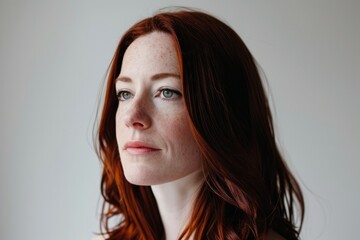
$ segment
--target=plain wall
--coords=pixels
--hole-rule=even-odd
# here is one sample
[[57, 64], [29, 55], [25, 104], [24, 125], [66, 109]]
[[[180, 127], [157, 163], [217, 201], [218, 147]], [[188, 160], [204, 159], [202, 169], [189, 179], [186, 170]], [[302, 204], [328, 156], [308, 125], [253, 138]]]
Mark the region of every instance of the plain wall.
[[0, 114], [0, 239], [68, 240], [91, 239], [94, 232], [99, 231], [100, 166], [92, 146], [92, 131], [100, 88], [106, 71], [121, 35], [135, 22], [154, 13], [159, 8], [174, 5], [196, 7], [207, 11], [225, 21], [239, 33], [265, 72], [270, 88], [279, 143], [289, 164], [302, 184], [306, 201], [306, 216], [302, 235], [303, 239], [320, 239], [325, 240], [354, 239], [358, 236], [360, 191], [358, 186], [360, 129], [359, 85], [360, 51], [360, 1], [335, 1], [288, 1], [284, 0], [262, 1], [164, 1], [96, 1], [0, 0]]

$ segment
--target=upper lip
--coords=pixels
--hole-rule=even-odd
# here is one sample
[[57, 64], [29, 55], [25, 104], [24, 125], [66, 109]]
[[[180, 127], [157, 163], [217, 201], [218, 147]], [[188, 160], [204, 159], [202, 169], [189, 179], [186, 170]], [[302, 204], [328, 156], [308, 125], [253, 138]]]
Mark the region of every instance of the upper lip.
[[160, 150], [159, 149], [145, 142], [141, 141], [130, 141], [126, 142], [124, 146], [124, 150], [126, 150], [128, 148], [147, 148], [156, 150]]

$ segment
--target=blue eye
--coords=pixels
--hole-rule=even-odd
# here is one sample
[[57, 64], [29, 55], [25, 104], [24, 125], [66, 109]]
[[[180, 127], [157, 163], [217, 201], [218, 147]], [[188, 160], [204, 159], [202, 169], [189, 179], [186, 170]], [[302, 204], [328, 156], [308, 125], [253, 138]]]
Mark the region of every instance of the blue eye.
[[161, 90], [160, 91], [160, 97], [164, 99], [171, 99], [176, 98], [182, 95], [181, 94], [181, 93], [177, 91], [169, 89], [163, 89]]
[[119, 91], [117, 94], [118, 100], [120, 101], [124, 101], [129, 99], [132, 98], [132, 94], [128, 91]]

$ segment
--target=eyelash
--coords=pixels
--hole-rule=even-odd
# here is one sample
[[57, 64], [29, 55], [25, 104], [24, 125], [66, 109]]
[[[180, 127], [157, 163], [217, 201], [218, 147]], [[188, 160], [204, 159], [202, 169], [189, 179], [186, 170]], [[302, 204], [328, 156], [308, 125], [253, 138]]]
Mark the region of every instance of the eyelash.
[[[174, 99], [182, 96], [182, 95], [179, 91], [170, 89], [168, 88], [164, 88], [162, 89], [161, 89], [156, 93], [155, 97], [159, 97], [163, 100], [168, 101], [170, 101]], [[116, 93], [116, 94], [119, 101], [125, 101], [133, 97], [130, 91], [125, 90], [121, 90]], [[169, 97], [168, 98], [163, 95], [165, 91], [168, 91], [173, 94]], [[123, 98], [123, 94], [126, 93], [130, 95], [130, 97], [126, 99]], [[172, 96], [175, 94], [175, 97]], [[163, 97], [160, 96], [162, 95]]]

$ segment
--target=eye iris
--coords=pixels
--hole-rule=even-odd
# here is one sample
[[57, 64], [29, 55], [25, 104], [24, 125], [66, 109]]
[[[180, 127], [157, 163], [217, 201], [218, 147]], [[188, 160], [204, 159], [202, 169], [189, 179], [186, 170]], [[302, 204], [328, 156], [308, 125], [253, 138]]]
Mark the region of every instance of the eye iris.
[[163, 90], [163, 96], [166, 98], [171, 98], [173, 96], [173, 92], [169, 90]]
[[122, 92], [122, 98], [125, 99], [129, 99], [130, 97], [130, 96], [129, 92]]

